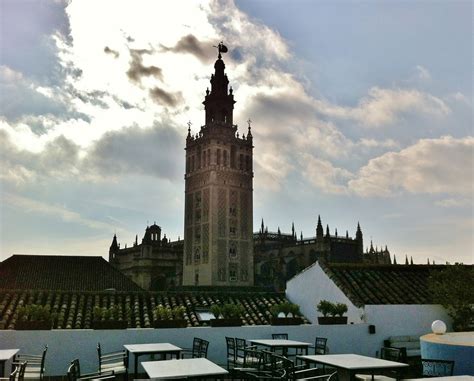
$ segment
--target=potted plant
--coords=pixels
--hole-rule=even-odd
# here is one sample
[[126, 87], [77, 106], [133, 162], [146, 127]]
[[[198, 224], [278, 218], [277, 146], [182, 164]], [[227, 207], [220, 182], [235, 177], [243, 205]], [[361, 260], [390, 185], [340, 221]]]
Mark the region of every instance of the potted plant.
[[320, 325], [341, 324], [347, 324], [347, 316], [342, 316], [348, 311], [347, 305], [343, 303], [333, 303], [326, 300], [321, 300], [317, 306], [317, 310], [324, 316], [318, 316], [318, 322]]
[[299, 306], [293, 303], [288, 302], [284, 302], [279, 304], [273, 305], [271, 308], [272, 317], [271, 322], [272, 325], [297, 325], [302, 324], [302, 320], [300, 314]]
[[242, 320], [240, 317], [244, 312], [243, 306], [239, 304], [228, 303], [221, 306], [216, 305], [212, 305], [210, 309], [211, 313], [215, 316], [215, 319], [210, 319], [211, 327], [236, 326], [242, 326]]
[[154, 320], [153, 324], [154, 328], [185, 328], [187, 325], [187, 321], [183, 318], [186, 311], [185, 307], [181, 306], [177, 306], [173, 308], [165, 307], [160, 305], [154, 308]]
[[25, 307], [20, 307], [18, 313], [18, 319], [15, 325], [15, 330], [51, 330], [54, 320], [54, 316], [50, 312], [49, 308], [45, 306], [37, 305], [33, 304]]
[[120, 319], [120, 311], [117, 306], [113, 306], [109, 308], [103, 307], [103, 308], [96, 306], [93, 310], [93, 314], [92, 329], [126, 329], [128, 325], [127, 321]]

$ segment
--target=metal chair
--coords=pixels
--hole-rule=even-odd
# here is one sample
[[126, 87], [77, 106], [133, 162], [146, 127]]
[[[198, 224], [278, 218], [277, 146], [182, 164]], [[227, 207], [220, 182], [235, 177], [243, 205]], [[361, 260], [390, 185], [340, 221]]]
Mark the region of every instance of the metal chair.
[[209, 341], [195, 337], [193, 340], [193, 344], [192, 349], [183, 349], [181, 353], [181, 358], [186, 358], [187, 355], [191, 358], [207, 358], [208, 347], [209, 345]]
[[327, 338], [320, 337], [316, 337], [315, 339], [314, 352], [315, 355], [323, 355], [327, 353]]
[[0, 381], [23, 381], [24, 379], [24, 375], [26, 368], [27, 364], [27, 360], [22, 362], [13, 362], [12, 366], [12, 370], [13, 369], [8, 378], [0, 378]]
[[275, 333], [277, 334], [272, 334], [272, 339], [277, 340], [288, 340], [288, 334], [286, 333]]
[[426, 359], [421, 359], [422, 369], [422, 373], [423, 377], [435, 377], [452, 376], [454, 368], [455, 362], [450, 360]]
[[67, 375], [68, 381], [91, 380], [111, 380], [115, 379], [115, 375], [113, 371], [110, 372], [100, 373], [99, 372], [86, 374], [81, 374], [80, 368], [80, 364], [78, 359], [74, 359], [69, 366], [67, 371]]
[[125, 380], [128, 380], [128, 367], [129, 361], [128, 352], [125, 350], [107, 353], [102, 353], [101, 346], [98, 342], [97, 348], [99, 363], [98, 373], [100, 374], [113, 372], [114, 375], [119, 374], [124, 374]]
[[24, 379], [36, 379], [43, 380], [45, 369], [45, 360], [48, 347], [46, 344], [41, 355], [21, 354], [17, 354], [14, 359], [14, 364], [18, 364], [23, 362], [27, 362], [26, 368], [24, 370]]
[[235, 367], [236, 363], [236, 347], [235, 338], [231, 337], [225, 337], [226, 341], [227, 355], [227, 369], [229, 370]]

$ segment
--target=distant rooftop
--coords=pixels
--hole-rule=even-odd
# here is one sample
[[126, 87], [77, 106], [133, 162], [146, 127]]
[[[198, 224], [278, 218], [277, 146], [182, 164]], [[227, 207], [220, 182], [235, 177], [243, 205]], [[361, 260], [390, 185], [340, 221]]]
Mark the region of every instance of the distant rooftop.
[[47, 255], [43, 256], [37, 255], [14, 255], [0, 263], [0, 289], [75, 291], [100, 291], [108, 289], [114, 289], [118, 291], [141, 291], [140, 287], [108, 263], [104, 258], [96, 256], [83, 256]]
[[359, 264], [331, 264], [319, 263], [321, 267], [326, 273], [351, 301], [354, 305], [359, 306], [375, 304], [432, 304], [433, 302], [430, 294], [428, 290], [428, 278], [433, 271], [438, 271], [447, 267], [443, 265], [381, 265]]

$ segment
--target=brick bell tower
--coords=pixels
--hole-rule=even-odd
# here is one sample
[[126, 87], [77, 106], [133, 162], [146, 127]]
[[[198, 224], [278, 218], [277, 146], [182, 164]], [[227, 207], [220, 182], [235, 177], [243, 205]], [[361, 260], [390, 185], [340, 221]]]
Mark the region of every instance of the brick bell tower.
[[207, 89], [204, 102], [205, 110], [205, 124], [195, 136], [191, 135], [190, 123], [186, 142], [185, 205], [184, 238], [183, 285], [206, 286], [250, 286], [254, 284], [253, 251], [253, 149], [250, 121], [247, 135], [238, 136], [237, 125], [233, 125], [233, 110], [235, 102], [232, 88], [228, 88], [229, 81], [224, 71], [225, 67], [221, 54], [227, 52], [227, 48], [221, 43], [218, 47], [218, 58], [214, 65], [215, 72], [211, 77], [211, 91]]

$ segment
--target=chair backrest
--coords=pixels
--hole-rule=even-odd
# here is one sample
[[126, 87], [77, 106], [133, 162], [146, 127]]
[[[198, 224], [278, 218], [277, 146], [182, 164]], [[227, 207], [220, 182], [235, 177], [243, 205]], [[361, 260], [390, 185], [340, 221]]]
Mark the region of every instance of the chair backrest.
[[200, 338], [195, 337], [193, 340], [192, 354], [192, 358], [196, 358], [200, 357], [207, 358], [207, 354], [209, 342]]
[[288, 340], [288, 334], [286, 333], [275, 333], [277, 334], [272, 334], [272, 339], [276, 340], [279, 339], [284, 340]]
[[230, 365], [234, 366], [235, 365], [236, 355], [236, 347], [235, 338], [231, 337], [225, 337], [226, 341], [227, 355], [227, 363], [228, 369]]
[[381, 350], [381, 359], [383, 359], [393, 361], [401, 361], [402, 359], [402, 350], [398, 348], [390, 347], [382, 347]]
[[293, 361], [284, 356], [268, 351], [261, 351], [263, 354], [263, 359], [264, 369], [271, 373], [272, 378], [277, 379], [281, 379], [293, 374], [294, 366]]
[[239, 363], [243, 363], [244, 362], [245, 354], [245, 350], [247, 347], [247, 343], [246, 339], [239, 338], [235, 338], [236, 350], [236, 354], [235, 356]]
[[320, 337], [316, 337], [315, 340], [315, 355], [322, 355], [326, 354], [327, 350], [327, 338]]
[[455, 362], [450, 360], [425, 359], [421, 359], [423, 376], [434, 377], [452, 376], [454, 368]]
[[71, 361], [71, 363], [68, 368], [67, 373], [67, 377], [69, 381], [74, 381], [80, 378], [80, 364], [78, 359], [75, 359]]

